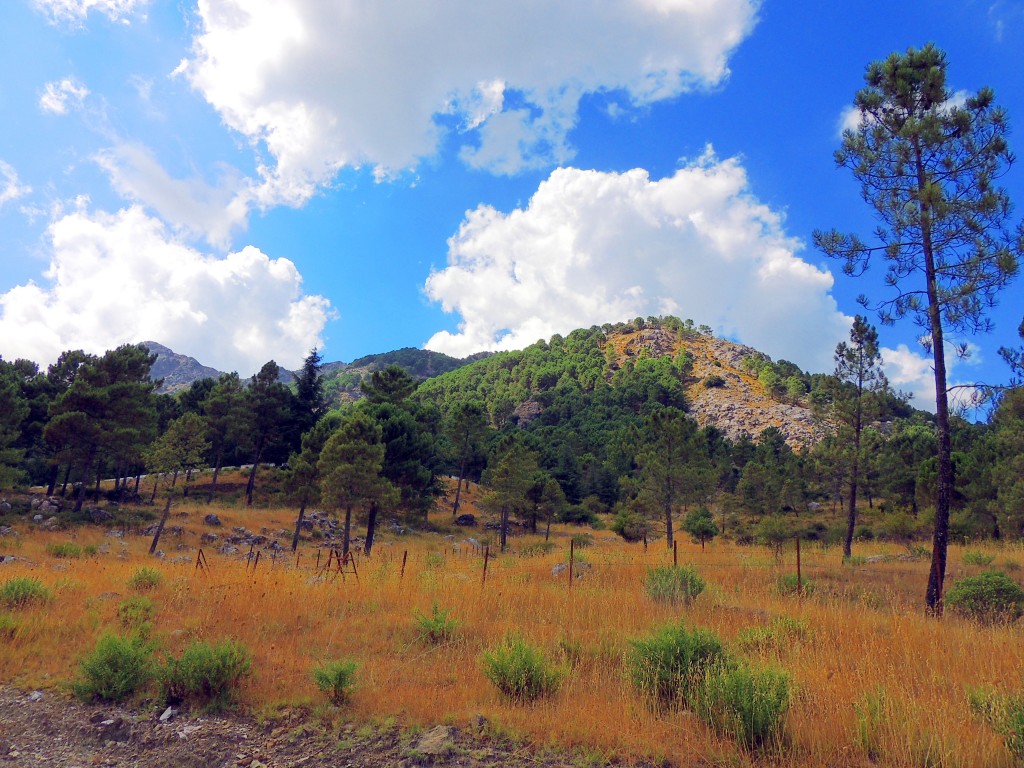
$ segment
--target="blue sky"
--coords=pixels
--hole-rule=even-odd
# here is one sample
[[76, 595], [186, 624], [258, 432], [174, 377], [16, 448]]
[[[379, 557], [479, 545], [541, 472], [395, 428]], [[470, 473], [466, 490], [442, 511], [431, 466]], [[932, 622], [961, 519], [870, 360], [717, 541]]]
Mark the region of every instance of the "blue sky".
[[[560, 3], [279, 0], [10, 0], [0, 11], [0, 63], [8, 73], [0, 89], [0, 353], [48, 364], [65, 348], [103, 349], [151, 338], [221, 369], [250, 374], [269, 358], [294, 368], [314, 345], [331, 361], [407, 346], [426, 346], [460, 356], [484, 349], [515, 348], [577, 328], [654, 314], [676, 314], [812, 371], [831, 371], [834, 346], [845, 337], [860, 293], [884, 300], [883, 265], [854, 280], [812, 247], [811, 231], [832, 226], [869, 235], [874, 225], [851, 176], [833, 165], [842, 119], [870, 61], [932, 41], [948, 53], [950, 87], [968, 91], [991, 85], [1015, 127], [1024, 122], [1024, 3], [1005, 0], [836, 3], [733, 0], [609, 0], [587, 5]], [[968, 338], [973, 355], [953, 367], [953, 381], [1004, 381], [1008, 375], [995, 350], [1016, 341], [1024, 304], [1019, 281], [1003, 292], [991, 335]], [[911, 321], [880, 330], [890, 380], [927, 404], [930, 372]], [[1003, 180], [1014, 200], [1024, 205], [1024, 170], [1016, 165]]]

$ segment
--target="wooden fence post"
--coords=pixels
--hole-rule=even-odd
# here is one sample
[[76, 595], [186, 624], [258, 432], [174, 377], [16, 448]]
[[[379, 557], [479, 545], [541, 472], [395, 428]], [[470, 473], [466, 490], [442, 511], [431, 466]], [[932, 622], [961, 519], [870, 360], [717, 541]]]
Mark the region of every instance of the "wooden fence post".
[[487, 571], [489, 558], [489, 545], [484, 546], [484, 554], [483, 571], [481, 587], [485, 586], [486, 582]]

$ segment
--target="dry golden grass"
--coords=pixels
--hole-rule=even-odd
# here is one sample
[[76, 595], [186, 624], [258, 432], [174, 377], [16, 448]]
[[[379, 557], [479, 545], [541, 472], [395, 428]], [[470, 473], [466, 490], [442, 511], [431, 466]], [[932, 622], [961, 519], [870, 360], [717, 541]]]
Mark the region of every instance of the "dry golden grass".
[[[1024, 665], [1024, 647], [1018, 627], [979, 627], [952, 617], [931, 621], [920, 610], [928, 563], [897, 561], [842, 565], [839, 551], [804, 546], [803, 572], [816, 586], [810, 598], [781, 597], [774, 589], [779, 575], [796, 569], [794, 553], [777, 562], [767, 550], [714, 541], [703, 554], [699, 546], [680, 541], [679, 561], [696, 566], [709, 587], [688, 609], [657, 604], [646, 597], [641, 583], [648, 566], [672, 562], [665, 546], [626, 544], [609, 532], [596, 532], [594, 545], [579, 553], [593, 568], [570, 588], [567, 575], [552, 576], [553, 565], [566, 559], [571, 528], [552, 531], [557, 550], [544, 556], [491, 555], [485, 585], [481, 553], [435, 534], [382, 538], [371, 557], [357, 560], [358, 578], [316, 572], [316, 543], [304, 538], [298, 556], [262, 557], [254, 571], [241, 559], [207, 552], [208, 573], [194, 566], [206, 505], [182, 503], [168, 524], [185, 526], [186, 533], [163, 539], [164, 561], [147, 556], [149, 537], [110, 538], [97, 527], [50, 533], [22, 531], [21, 537], [0, 539], [0, 551], [20, 558], [0, 567], [0, 582], [22, 575], [40, 578], [56, 595], [49, 605], [9, 612], [21, 626], [13, 639], [0, 639], [0, 681], [26, 688], [60, 686], [76, 675], [77, 662], [105, 629], [119, 630], [116, 608], [132, 591], [127, 581], [142, 565], [161, 571], [164, 581], [148, 594], [156, 604], [155, 635], [164, 650], [176, 653], [193, 638], [241, 640], [253, 653], [255, 673], [242, 692], [242, 703], [258, 710], [320, 701], [309, 670], [321, 661], [349, 656], [360, 664], [350, 717], [367, 721], [395, 716], [406, 724], [464, 723], [480, 712], [492, 723], [540, 744], [554, 743], [608, 756], [668, 758], [681, 764], [814, 766], [873, 765], [858, 738], [856, 706], [881, 689], [885, 696], [885, 714], [872, 736], [879, 763], [894, 766], [1011, 766], [1000, 739], [969, 715], [966, 690], [977, 685], [1017, 688]], [[761, 626], [782, 615], [807, 622], [809, 636], [746, 655], [758, 663], [773, 663], [791, 672], [797, 692], [786, 725], [788, 744], [776, 754], [750, 756], [685, 712], [656, 714], [623, 678], [622, 657], [630, 639], [679, 618], [715, 631], [732, 644], [743, 629]], [[570, 670], [557, 696], [525, 707], [505, 701], [483, 676], [479, 656], [511, 631], [526, 637]], [[435, 603], [460, 620], [459, 639], [450, 645], [430, 648], [418, 642], [413, 610], [428, 614]], [[292, 509], [247, 510], [213, 505], [227, 532], [234, 526], [277, 532], [294, 524]], [[55, 559], [45, 547], [70, 540], [100, 548], [92, 558]], [[951, 549], [951, 579], [982, 569], [961, 563], [962, 551]], [[863, 545], [859, 555], [895, 554], [900, 550], [884, 545]], [[540, 539], [527, 536], [512, 540], [514, 552]], [[991, 549], [999, 564], [1021, 552]], [[451, 517], [439, 512], [431, 520], [443, 524]]]

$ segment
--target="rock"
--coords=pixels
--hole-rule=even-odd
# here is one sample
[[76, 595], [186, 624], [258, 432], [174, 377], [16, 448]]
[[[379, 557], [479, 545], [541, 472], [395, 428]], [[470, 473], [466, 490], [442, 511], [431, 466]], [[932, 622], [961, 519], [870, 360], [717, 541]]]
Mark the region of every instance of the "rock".
[[33, 522], [39, 523], [43, 522], [44, 518], [45, 517], [41, 514], [37, 514], [33, 516]]
[[44, 698], [44, 694], [41, 691], [37, 690], [29, 694], [28, 699], [29, 701], [34, 703], [40, 701]]
[[131, 737], [131, 725], [121, 717], [104, 720], [99, 723], [97, 730], [97, 736], [101, 742], [117, 742], [121, 743], [130, 741]]
[[[578, 579], [583, 578], [585, 574], [593, 569], [590, 563], [580, 561], [573, 564], [573, 578]], [[551, 569], [552, 576], [559, 576], [567, 571], [569, 567], [568, 563], [558, 563]]]
[[238, 554], [241, 550], [237, 547], [229, 544], [226, 544], [218, 549], [221, 554], [230, 556]]
[[18, 534], [16, 530], [9, 526], [0, 526], [0, 537], [8, 536], [12, 536], [16, 537]]
[[207, 532], [202, 534], [200, 538], [200, 542], [206, 544], [214, 543], [218, 541], [220, 537], [216, 534]]
[[434, 757], [447, 755], [453, 750], [452, 738], [455, 730], [449, 726], [439, 725], [422, 734], [413, 745], [414, 750], [426, 756]]
[[11, 504], [5, 500], [0, 501], [0, 512], [4, 513], [9, 512], [12, 510]]
[[222, 525], [220, 518], [216, 514], [212, 514], [212, 513], [205, 516], [203, 521], [206, 525], [218, 527]]
[[38, 509], [41, 514], [46, 515], [52, 515], [60, 511], [60, 505], [52, 502], [49, 499], [41, 503]]
[[55, 531], [60, 529], [60, 524], [58, 519], [54, 515], [45, 521], [43, 525], [43, 529], [50, 531]]
[[101, 524], [113, 520], [113, 514], [106, 510], [96, 507], [90, 507], [86, 511], [93, 524]]
[[159, 717], [159, 722], [165, 723], [169, 721], [177, 714], [177, 710], [170, 706], [169, 705]]
[[466, 527], [474, 527], [477, 523], [475, 516], [467, 513], [458, 516], [454, 521], [455, 525]]

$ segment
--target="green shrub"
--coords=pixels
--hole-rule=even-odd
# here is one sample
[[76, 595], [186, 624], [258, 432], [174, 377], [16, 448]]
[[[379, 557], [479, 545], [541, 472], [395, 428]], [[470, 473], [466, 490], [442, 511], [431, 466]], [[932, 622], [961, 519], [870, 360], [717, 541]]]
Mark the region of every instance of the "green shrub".
[[1005, 573], [998, 571], [990, 571], [958, 580], [947, 592], [943, 603], [954, 612], [982, 622], [990, 623], [1015, 620], [1024, 614], [1024, 592], [1018, 584]]
[[973, 714], [993, 728], [1003, 739], [1007, 749], [1017, 761], [1024, 761], [1024, 695], [1019, 694], [1010, 696], [1002, 695], [992, 689], [982, 688], [968, 691], [970, 708]]
[[485, 675], [503, 694], [512, 699], [520, 701], [529, 701], [555, 693], [561, 683], [562, 672], [550, 664], [540, 650], [517, 637], [509, 636], [499, 646], [483, 654], [482, 661]]
[[13, 640], [16, 636], [20, 627], [20, 623], [15, 618], [9, 614], [4, 613], [0, 613], [0, 641], [8, 641]]
[[150, 682], [154, 676], [155, 668], [152, 657], [153, 647], [137, 635], [123, 637], [107, 633], [100, 637], [93, 651], [82, 660], [80, 665], [83, 679], [72, 683], [72, 690], [82, 701], [94, 701], [121, 702]]
[[649, 636], [631, 640], [624, 659], [628, 676], [634, 686], [659, 704], [669, 706], [681, 703], [708, 666], [725, 659], [725, 651], [721, 641], [713, 632], [699, 628], [689, 629], [683, 623], [664, 626]]
[[4, 582], [0, 587], [0, 603], [9, 608], [24, 608], [36, 604], [48, 602], [52, 599], [52, 593], [38, 579], [31, 577], [15, 577]]
[[788, 596], [801, 594], [804, 596], [810, 596], [814, 590], [814, 584], [810, 581], [804, 578], [799, 584], [796, 574], [788, 573], [779, 576], [776, 585], [777, 592], [783, 596]]
[[556, 548], [556, 543], [549, 541], [541, 541], [521, 548], [519, 552], [520, 556], [524, 557], [541, 556], [549, 554]]
[[180, 658], [168, 657], [161, 673], [161, 683], [167, 703], [175, 703], [191, 699], [196, 701], [212, 711], [221, 711], [232, 703], [238, 686], [243, 678], [251, 674], [251, 659], [249, 651], [242, 644], [228, 640], [215, 646], [202, 641], [195, 641], [185, 649]]
[[720, 376], [712, 374], [703, 379], [703, 384], [705, 388], [721, 388], [725, 386], [726, 382], [724, 378]]
[[991, 565], [995, 561], [995, 556], [993, 555], [977, 551], [968, 550], [963, 553], [963, 562], [968, 565], [981, 566]]
[[883, 729], [890, 717], [888, 698], [885, 689], [880, 686], [875, 691], [869, 692], [859, 701], [854, 704], [857, 726], [857, 742], [871, 762], [878, 762], [882, 755], [882, 735]]
[[458, 620], [452, 617], [449, 610], [439, 608], [438, 604], [434, 602], [430, 616], [428, 616], [414, 609], [413, 615], [419, 630], [418, 640], [429, 645], [440, 645], [451, 641], [455, 636], [459, 624]]
[[163, 576], [161, 572], [155, 569], [145, 567], [141, 567], [135, 571], [128, 581], [128, 586], [137, 591], [147, 591], [155, 588], [163, 581]]
[[778, 742], [790, 702], [790, 677], [786, 672], [773, 668], [755, 670], [744, 664], [732, 665], [719, 663], [708, 666], [698, 684], [694, 686], [688, 701], [698, 716], [717, 730], [730, 736], [746, 748], [753, 749]]
[[807, 641], [810, 637], [810, 631], [806, 621], [789, 617], [776, 617], [768, 626], [752, 627], [740, 631], [737, 636], [737, 644], [743, 651], [783, 650], [797, 642]]
[[350, 698], [355, 686], [355, 677], [358, 666], [356, 662], [352, 660], [343, 659], [323, 663], [312, 670], [312, 677], [317, 687], [329, 697], [332, 703], [338, 706], [345, 704]]
[[645, 516], [620, 505], [610, 525], [610, 529], [628, 542], [635, 542], [647, 539], [651, 536], [652, 528], [650, 521]]
[[694, 600], [705, 588], [705, 581], [698, 575], [694, 569], [686, 566], [680, 567], [658, 566], [649, 569], [643, 584], [646, 591], [655, 601], [688, 604]]
[[444, 556], [440, 553], [436, 552], [429, 552], [426, 556], [424, 562], [426, 568], [433, 570], [439, 569], [443, 567], [445, 562]]
[[130, 597], [120, 602], [117, 608], [117, 615], [120, 622], [126, 629], [134, 630], [142, 636], [148, 636], [155, 611], [154, 602], [147, 597], [139, 595]]
[[575, 549], [587, 548], [593, 545], [594, 541], [593, 535], [588, 533], [580, 533], [572, 536], [571, 539], [573, 545]]
[[49, 555], [55, 558], [62, 559], [77, 559], [82, 557], [83, 553], [82, 548], [78, 545], [72, 542], [63, 542], [61, 543], [50, 544], [46, 546], [46, 550]]

